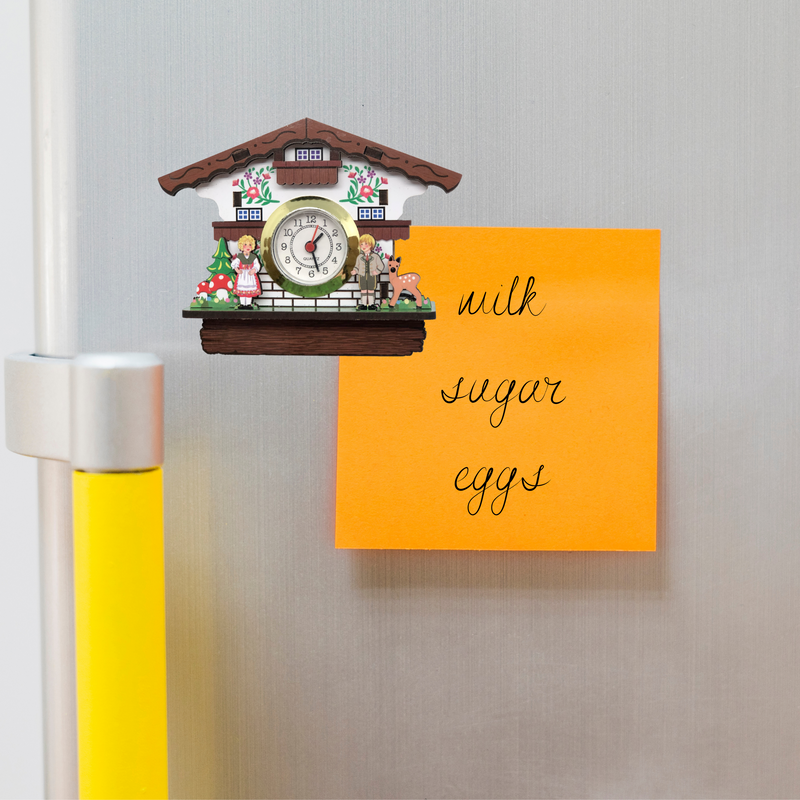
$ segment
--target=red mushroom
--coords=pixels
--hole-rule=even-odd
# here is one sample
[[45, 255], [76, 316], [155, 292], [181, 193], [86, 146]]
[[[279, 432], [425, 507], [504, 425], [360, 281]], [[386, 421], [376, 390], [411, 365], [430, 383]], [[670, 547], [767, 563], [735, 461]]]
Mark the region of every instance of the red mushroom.
[[207, 281], [202, 281], [197, 285], [196, 294], [199, 299], [204, 301], [207, 300], [208, 296], [212, 291], [210, 286]]
[[222, 300], [227, 302], [229, 298], [229, 293], [233, 288], [233, 280], [228, 276], [222, 273], [217, 273], [208, 283], [209, 289], [216, 294], [215, 302]]

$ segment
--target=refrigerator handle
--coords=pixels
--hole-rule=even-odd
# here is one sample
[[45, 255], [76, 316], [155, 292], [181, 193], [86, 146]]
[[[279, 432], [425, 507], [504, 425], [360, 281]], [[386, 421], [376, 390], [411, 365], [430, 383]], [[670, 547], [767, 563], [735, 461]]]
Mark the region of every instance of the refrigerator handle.
[[163, 534], [163, 363], [155, 355], [132, 353], [83, 354], [73, 359], [18, 355], [5, 358], [6, 439], [9, 450], [33, 457], [69, 462], [73, 471], [73, 497], [78, 775], [80, 797], [167, 797], [166, 663]]

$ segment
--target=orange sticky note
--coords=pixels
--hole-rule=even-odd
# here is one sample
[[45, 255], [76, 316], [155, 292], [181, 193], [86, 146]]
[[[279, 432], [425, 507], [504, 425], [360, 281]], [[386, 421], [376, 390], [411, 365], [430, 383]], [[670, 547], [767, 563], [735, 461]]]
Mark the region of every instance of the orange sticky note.
[[659, 267], [660, 231], [617, 230], [415, 227], [409, 240], [397, 243], [402, 272], [419, 272], [421, 292], [435, 301], [437, 318], [428, 322], [423, 352], [408, 357], [340, 358], [336, 538], [338, 548], [514, 550], [655, 550], [656, 541]]

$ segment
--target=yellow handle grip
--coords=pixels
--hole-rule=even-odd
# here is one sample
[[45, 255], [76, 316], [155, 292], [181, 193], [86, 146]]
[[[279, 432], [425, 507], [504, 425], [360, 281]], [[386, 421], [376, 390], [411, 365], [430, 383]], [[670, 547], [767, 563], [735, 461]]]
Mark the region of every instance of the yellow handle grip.
[[76, 649], [78, 716], [79, 784], [81, 800], [96, 798], [164, 798], [168, 797], [167, 752], [166, 681], [162, 470], [158, 468], [144, 472], [100, 474], [73, 472]]

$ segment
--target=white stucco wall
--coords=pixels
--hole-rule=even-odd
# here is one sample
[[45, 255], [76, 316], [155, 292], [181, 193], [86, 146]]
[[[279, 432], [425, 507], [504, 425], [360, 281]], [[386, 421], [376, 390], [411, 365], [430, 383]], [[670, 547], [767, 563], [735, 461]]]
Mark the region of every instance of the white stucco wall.
[[[274, 172], [261, 174], [270, 176], [267, 180], [270, 198], [278, 202], [265, 203], [261, 197], [248, 203], [246, 195], [242, 200], [243, 207], [262, 207], [264, 221], [282, 202], [304, 196], [314, 196], [338, 202], [357, 221], [359, 205], [378, 206], [377, 190], [371, 204], [364, 200], [357, 202], [347, 202], [348, 193], [361, 170], [361, 177], [367, 177], [373, 186], [379, 183], [379, 188], [388, 190], [388, 204], [386, 208], [386, 219], [402, 219], [404, 204], [408, 198], [423, 194], [428, 187], [419, 181], [410, 180], [406, 176], [377, 167], [363, 160], [354, 159], [344, 156], [337, 183], [332, 185], [305, 185], [279, 186]], [[273, 159], [252, 162], [245, 168], [216, 178], [196, 188], [197, 195], [215, 200], [222, 221], [236, 220], [236, 213], [233, 203], [233, 192], [241, 190], [241, 182], [247, 174], [256, 176], [259, 171], [267, 167], [272, 167]], [[329, 158], [330, 152], [326, 147], [323, 159]], [[252, 185], [252, 180], [245, 180], [245, 185]], [[354, 179], [349, 178], [350, 173], [356, 175]]]

